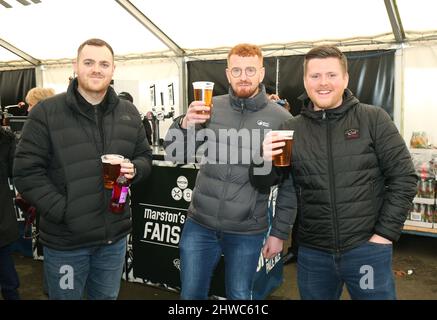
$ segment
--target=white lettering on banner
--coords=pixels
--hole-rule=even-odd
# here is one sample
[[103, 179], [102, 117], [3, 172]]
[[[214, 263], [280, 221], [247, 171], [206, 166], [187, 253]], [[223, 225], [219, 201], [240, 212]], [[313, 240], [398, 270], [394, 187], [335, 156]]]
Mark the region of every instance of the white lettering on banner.
[[360, 282], [360, 288], [364, 290], [370, 289], [374, 289], [374, 271], [372, 266], [367, 265], [363, 265], [360, 269], [360, 274], [365, 274], [361, 277]]
[[167, 211], [161, 211], [153, 210], [147, 207], [144, 211], [144, 219], [154, 220], [158, 221], [176, 223], [185, 223], [183, 222], [179, 222], [179, 220], [182, 220], [182, 217], [185, 217], [185, 214], [181, 212], [175, 213], [170, 213], [166, 210]]
[[144, 207], [144, 222], [143, 238], [139, 241], [178, 248], [178, 242], [179, 244], [182, 227], [186, 220], [186, 213], [187, 209], [162, 206], [151, 204], [140, 203], [140, 205]]
[[74, 270], [72, 266], [68, 265], [62, 265], [60, 269], [59, 273], [64, 275], [60, 278], [59, 283], [59, 285], [61, 289], [66, 290], [73, 290], [74, 288]]
[[178, 226], [172, 226], [164, 224], [161, 224], [149, 221], [145, 223], [144, 234], [144, 238], [156, 242], [160, 242], [172, 244], [177, 245], [180, 239], [180, 234], [181, 228]]

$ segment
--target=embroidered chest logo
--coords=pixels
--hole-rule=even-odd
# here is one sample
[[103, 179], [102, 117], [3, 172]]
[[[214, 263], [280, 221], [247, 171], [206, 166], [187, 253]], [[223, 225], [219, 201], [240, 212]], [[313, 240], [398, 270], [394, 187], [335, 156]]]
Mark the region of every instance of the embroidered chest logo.
[[344, 131], [345, 138], [346, 140], [357, 139], [361, 136], [360, 135], [359, 129], [348, 129]]
[[270, 127], [270, 123], [260, 120], [257, 120], [257, 125], [259, 126], [263, 126], [268, 128]]

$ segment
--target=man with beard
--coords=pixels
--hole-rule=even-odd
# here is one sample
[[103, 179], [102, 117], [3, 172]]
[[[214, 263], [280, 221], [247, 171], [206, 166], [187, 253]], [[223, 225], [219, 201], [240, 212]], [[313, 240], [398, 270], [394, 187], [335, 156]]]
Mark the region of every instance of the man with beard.
[[240, 44], [231, 49], [228, 55], [226, 74], [230, 85], [228, 94], [213, 98], [212, 112], [199, 101], [192, 101], [186, 114], [176, 119], [167, 135], [165, 143], [169, 158], [172, 154], [170, 149], [183, 150], [182, 154], [175, 154], [178, 159], [192, 158], [193, 154], [188, 154], [191, 134], [196, 134], [196, 147], [202, 145], [207, 150], [202, 159], [191, 202], [179, 245], [181, 264], [181, 299], [207, 299], [213, 272], [223, 253], [225, 262], [225, 274], [226, 298], [231, 299], [250, 299], [253, 279], [256, 272], [261, 249], [265, 258], [270, 258], [283, 250], [283, 242], [288, 236], [295, 212], [295, 195], [292, 183], [289, 179], [277, 199], [276, 214], [271, 224], [270, 234], [263, 247], [263, 243], [269, 226], [269, 218], [267, 210], [270, 187], [259, 191], [255, 190], [250, 183], [248, 172], [251, 158], [261, 149], [261, 143], [266, 131], [278, 128], [283, 121], [291, 117], [288, 112], [268, 98], [262, 81], [265, 73], [261, 50], [256, 46], [248, 44]]
[[17, 148], [14, 170], [14, 181], [19, 192], [35, 206], [40, 215], [40, 239], [44, 252], [44, 268], [50, 299], [81, 299], [85, 292], [88, 299], [117, 299], [126, 249], [126, 236], [131, 232], [131, 218], [130, 209], [127, 205], [122, 213], [113, 214], [110, 210], [111, 190], [104, 188], [101, 154], [120, 154], [131, 161], [122, 163], [120, 173], [135, 183], [148, 175], [151, 169], [151, 151], [147, 142], [139, 113], [129, 101], [119, 99], [110, 84], [115, 68], [113, 50], [109, 44], [99, 39], [90, 39], [81, 44], [73, 68], [78, 77], [70, 82], [67, 92], [43, 100], [34, 107], [24, 128], [21, 140]]

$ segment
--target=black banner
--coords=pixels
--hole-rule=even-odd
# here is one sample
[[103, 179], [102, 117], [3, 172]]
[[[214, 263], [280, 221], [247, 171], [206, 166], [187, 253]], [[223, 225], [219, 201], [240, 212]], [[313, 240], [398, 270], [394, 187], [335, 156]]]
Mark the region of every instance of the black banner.
[[[154, 166], [150, 177], [145, 182], [132, 186], [132, 196], [131, 200], [133, 224], [132, 244], [133, 250], [133, 277], [168, 288], [180, 290], [180, 271], [178, 245], [190, 201], [197, 173], [197, 169], [176, 167]], [[211, 285], [210, 295], [225, 297], [224, 282], [224, 263], [222, 258], [217, 267]]]

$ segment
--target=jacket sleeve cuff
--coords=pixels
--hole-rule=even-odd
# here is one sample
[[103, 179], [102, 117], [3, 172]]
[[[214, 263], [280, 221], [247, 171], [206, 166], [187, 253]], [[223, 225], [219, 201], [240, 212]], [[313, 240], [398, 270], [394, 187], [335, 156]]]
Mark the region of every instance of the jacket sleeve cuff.
[[287, 240], [288, 238], [289, 233], [285, 233], [278, 230], [274, 228], [273, 227], [270, 231], [269, 236], [273, 236], [278, 238], [282, 240]]
[[401, 230], [398, 232], [394, 232], [385, 228], [381, 227], [375, 227], [375, 229], [374, 233], [393, 242], [395, 242], [399, 240], [401, 234]]

